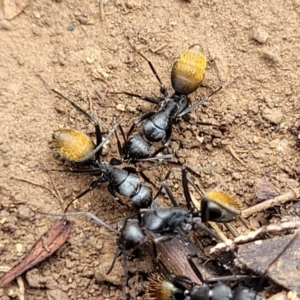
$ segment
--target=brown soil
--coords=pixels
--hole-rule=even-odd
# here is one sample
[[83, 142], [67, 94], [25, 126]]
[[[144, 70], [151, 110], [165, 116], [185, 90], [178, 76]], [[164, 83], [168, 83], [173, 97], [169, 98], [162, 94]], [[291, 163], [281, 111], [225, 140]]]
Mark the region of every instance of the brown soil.
[[[90, 133], [94, 129], [81, 115], [47, 89], [38, 75], [42, 75], [57, 89], [96, 116], [105, 132], [110, 129], [114, 116], [128, 130], [131, 123], [144, 112], [154, 108], [148, 103], [123, 96], [104, 96], [103, 91], [128, 91], [149, 95], [159, 95], [158, 84], [147, 64], [128, 46], [127, 35], [134, 41], [138, 49], [152, 61], [164, 83], [170, 89], [170, 73], [173, 60], [182, 50], [195, 43], [200, 43], [206, 51], [209, 64], [202, 87], [191, 95], [192, 102], [216, 88], [233, 77], [238, 77], [237, 82], [220, 93], [193, 113], [194, 118], [208, 122], [225, 123], [228, 130], [224, 135], [207, 127], [190, 126], [183, 122], [174, 131], [172, 147], [180, 161], [190, 166], [207, 167], [215, 165], [215, 169], [209, 174], [201, 173], [201, 183], [207, 189], [218, 187], [237, 195], [247, 208], [257, 202], [255, 194], [257, 180], [267, 177], [281, 192], [299, 186], [300, 165], [296, 139], [300, 116], [299, 88], [300, 62], [299, 21], [300, 5], [297, 0], [279, 1], [199, 1], [120, 0], [104, 2], [105, 21], [101, 21], [98, 1], [58, 1], [45, 0], [31, 2], [24, 12], [11, 21], [6, 21], [0, 13], [0, 106], [1, 131], [0, 138], [1, 169], [0, 176], [1, 197], [0, 210], [0, 266], [12, 266], [22, 257], [35, 241], [54, 222], [54, 218], [38, 214], [37, 210], [60, 212], [67, 202], [89, 185], [91, 178], [87, 176], [54, 172], [48, 173], [43, 170], [44, 166], [59, 169], [63, 165], [51, 145], [51, 134], [62, 124]], [[103, 283], [103, 274], [111, 261], [115, 247], [115, 237], [90, 221], [77, 218], [67, 243], [53, 256], [26, 274], [25, 299], [119, 299], [122, 267], [119, 262], [110, 277]], [[104, 184], [76, 204], [76, 210], [89, 210], [114, 226], [129, 211], [111, 198]], [[151, 266], [136, 258], [130, 266], [130, 286], [139, 286], [142, 279], [135, 271], [152, 272]], [[268, 223], [269, 213], [262, 212], [248, 221], [251, 230]], [[159, 183], [168, 167], [163, 165], [159, 170], [148, 171], [150, 178]], [[178, 198], [181, 196], [180, 177], [176, 175], [170, 184]], [[6, 289], [0, 289], [0, 299], [12, 299], [6, 293], [16, 293], [16, 283]], [[63, 200], [63, 204], [43, 185], [53, 189], [54, 182]], [[116, 141], [112, 139], [108, 157], [117, 155]], [[41, 185], [37, 186], [20, 180], [20, 177]], [[229, 151], [230, 146], [235, 151], [239, 161]], [[126, 106], [124, 111], [116, 109], [118, 104]]]

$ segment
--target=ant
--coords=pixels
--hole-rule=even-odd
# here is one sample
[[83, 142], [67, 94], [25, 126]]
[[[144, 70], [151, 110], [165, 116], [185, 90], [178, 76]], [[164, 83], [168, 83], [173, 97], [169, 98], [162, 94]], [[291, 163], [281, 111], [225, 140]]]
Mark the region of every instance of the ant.
[[[168, 146], [171, 140], [172, 130], [172, 126], [182, 118], [192, 124], [212, 125], [212, 124], [201, 122], [192, 122], [189, 117], [189, 113], [195, 109], [225, 87], [233, 83], [235, 79], [229, 81], [214, 91], [209, 95], [199, 100], [195, 104], [191, 105], [188, 95], [195, 91], [200, 85], [204, 77], [206, 65], [206, 60], [203, 49], [199, 44], [195, 44], [183, 51], [175, 61], [172, 68], [171, 77], [172, 86], [175, 91], [173, 94], [169, 94], [157, 73], [152, 63], [141, 53], [136, 49], [133, 43], [129, 40], [131, 46], [137, 54], [138, 54], [147, 62], [158, 81], [160, 86], [160, 91], [164, 96], [157, 99], [141, 95], [128, 92], [108, 92], [111, 94], [124, 94], [129, 96], [136, 97], [159, 106], [158, 111], [149, 112], [138, 118], [133, 124], [129, 130], [126, 137], [121, 125], [120, 130], [124, 140], [123, 147], [116, 132], [119, 152], [122, 160], [117, 159], [113, 159], [113, 164], [120, 164], [125, 161], [131, 163], [136, 163], [148, 159], [159, 159], [162, 157], [156, 155]], [[132, 134], [135, 127], [142, 122], [141, 132]], [[155, 149], [154, 143], [162, 143], [161, 148]]]
[[[125, 288], [127, 281], [127, 275], [128, 271], [126, 251], [132, 250], [145, 243], [148, 239], [152, 240], [155, 244], [173, 239], [181, 230], [188, 232], [196, 228], [200, 228], [206, 231], [217, 240], [221, 238], [201, 221], [201, 212], [192, 208], [190, 192], [188, 186], [189, 181], [186, 168], [181, 168], [182, 172], [184, 194], [187, 202], [192, 209], [188, 210], [177, 206], [165, 207], [160, 207], [153, 201], [151, 208], [142, 208], [132, 215], [126, 217], [120, 222], [117, 230], [106, 223], [96, 216], [88, 212], [76, 212], [60, 214], [54, 213], [46, 213], [59, 216], [85, 216], [92, 219], [98, 224], [105, 227], [116, 234], [118, 238], [117, 243], [118, 246], [113, 259], [111, 266], [107, 272], [110, 273], [114, 266], [117, 257], [123, 254], [124, 271], [125, 275], [123, 286], [123, 300], [126, 299]], [[218, 222], [227, 222], [235, 217], [230, 212], [226, 211], [219, 214], [224, 217], [218, 217]], [[167, 185], [164, 181], [162, 185], [165, 189], [168, 196], [173, 204], [177, 205], [175, 198]], [[222, 206], [218, 206], [218, 209], [214, 206], [212, 206], [213, 213], [205, 213], [206, 217], [212, 216], [208, 221], [212, 221], [216, 219], [215, 214], [216, 210], [223, 210]], [[204, 205], [206, 211], [212, 208], [208, 205]]]
[[[186, 276], [182, 275], [169, 275], [168, 277], [151, 275], [148, 285], [148, 290], [146, 296], [146, 300], [221, 300], [266, 300], [266, 298], [260, 295], [255, 291], [246, 287], [237, 286], [233, 290], [227, 285], [220, 282], [248, 278], [253, 278], [253, 276], [243, 275], [235, 275], [211, 278], [203, 280], [201, 274], [198, 274], [199, 279], [203, 282], [202, 286], [196, 283]], [[280, 257], [295, 241], [298, 237], [300, 233], [296, 233], [294, 236], [268, 265], [262, 277], [262, 279], [258, 285], [258, 289], [260, 288], [269, 269]], [[216, 284], [210, 284], [216, 282]]]
[[[150, 206], [152, 202], [152, 192], [151, 188], [141, 182], [136, 173], [138, 172], [135, 168], [127, 167], [120, 169], [106, 162], [102, 156], [102, 146], [108, 139], [103, 140], [101, 130], [98, 121], [72, 101], [50, 86], [46, 80], [41, 78], [49, 89], [68, 102], [78, 111], [82, 114], [94, 125], [96, 138], [96, 144], [92, 141], [90, 137], [83, 133], [74, 129], [59, 129], [53, 133], [53, 142], [56, 149], [63, 158], [73, 164], [73, 167], [66, 172], [79, 173], [87, 173], [99, 177], [91, 183], [89, 187], [69, 203], [65, 210], [66, 211], [73, 201], [80, 198], [97, 187], [100, 182], [108, 182], [108, 190], [114, 199], [123, 204], [116, 193], [129, 198], [132, 205], [137, 208], [145, 208]], [[150, 181], [141, 171], [141, 174], [145, 180]], [[109, 136], [111, 135], [118, 125], [115, 125]]]

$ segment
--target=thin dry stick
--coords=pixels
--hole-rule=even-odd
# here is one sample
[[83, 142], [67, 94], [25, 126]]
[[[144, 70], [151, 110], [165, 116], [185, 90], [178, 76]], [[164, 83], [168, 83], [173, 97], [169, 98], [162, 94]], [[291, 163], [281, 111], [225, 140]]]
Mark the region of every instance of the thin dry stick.
[[221, 231], [219, 226], [217, 226], [219, 225], [213, 222], [209, 222], [209, 224], [214, 230], [221, 239], [224, 242], [228, 239], [222, 231]]
[[236, 160], [240, 162], [242, 165], [246, 166], [246, 165], [239, 157], [236, 153], [234, 149], [229, 145], [227, 145], [226, 148]]
[[62, 210], [64, 206], [64, 202], [57, 187], [53, 178], [51, 175], [52, 174], [48, 171], [48, 167], [46, 163], [44, 162], [43, 164], [47, 173], [48, 173], [50, 179], [53, 187], [55, 191], [57, 196], [55, 197], [59, 200]]
[[37, 186], [45, 189], [49, 191], [57, 198], [59, 198], [58, 196], [53, 189], [46, 185], [41, 184], [24, 178], [16, 176], [11, 176], [11, 178], [17, 180], [21, 181]]
[[281, 195], [271, 199], [267, 200], [256, 205], [246, 209], [242, 211], [242, 217], [245, 218], [256, 213], [264, 210], [277, 205], [282, 204], [288, 201], [293, 200], [297, 200], [300, 194], [300, 188], [296, 188], [289, 191]]
[[156, 48], [152, 50], [150, 50], [154, 53], [158, 52], [159, 51], [160, 51], [168, 45], [165, 43], [162, 44]]
[[[21, 300], [25, 300], [25, 295], [24, 297], [25, 289], [23, 280], [21, 276], [19, 276], [16, 278], [19, 289], [17, 295], [18, 299]], [[7, 266], [0, 266], [0, 272], [8, 272], [11, 268]]]
[[25, 288], [24, 283], [21, 276], [19, 276], [18, 278], [17, 276], [17, 281], [19, 289], [18, 292], [18, 296], [19, 300], [25, 300]]
[[233, 240], [228, 239], [226, 242], [220, 243], [219, 243], [215, 246], [211, 248], [209, 253], [215, 255], [219, 253], [221, 251], [223, 251], [229, 247], [233, 248], [237, 245], [244, 244], [254, 241], [258, 239], [263, 235], [267, 234], [271, 234], [280, 233], [284, 231], [296, 229], [299, 229], [300, 225], [300, 223], [298, 222], [283, 222], [285, 223], [277, 224], [272, 224], [264, 226], [254, 231], [252, 231], [244, 235], [241, 235]]
[[99, 5], [100, 17], [101, 21], [104, 21], [105, 17], [104, 10], [103, 6], [104, 8], [103, 1], [105, 0], [99, 0]]

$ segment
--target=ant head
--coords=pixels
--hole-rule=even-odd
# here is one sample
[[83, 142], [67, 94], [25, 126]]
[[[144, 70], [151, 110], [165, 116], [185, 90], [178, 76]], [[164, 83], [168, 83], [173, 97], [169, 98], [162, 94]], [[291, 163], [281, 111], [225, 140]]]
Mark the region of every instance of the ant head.
[[180, 55], [175, 61], [172, 68], [171, 77], [172, 86], [177, 94], [182, 94], [187, 95], [195, 91], [200, 85], [204, 77], [206, 66], [206, 60], [203, 49], [199, 44], [196, 44], [191, 46], [187, 49], [183, 51]]

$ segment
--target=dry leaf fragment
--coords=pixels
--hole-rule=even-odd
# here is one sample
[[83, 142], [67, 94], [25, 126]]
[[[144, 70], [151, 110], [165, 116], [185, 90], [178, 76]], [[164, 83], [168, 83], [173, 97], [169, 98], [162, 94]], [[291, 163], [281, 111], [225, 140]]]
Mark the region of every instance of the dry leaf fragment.
[[2, 277], [0, 281], [0, 288], [1, 288], [22, 274], [26, 271], [44, 260], [50, 256], [64, 244], [71, 230], [71, 222], [64, 217], [53, 224], [51, 228], [39, 238], [23, 259], [19, 262]]

